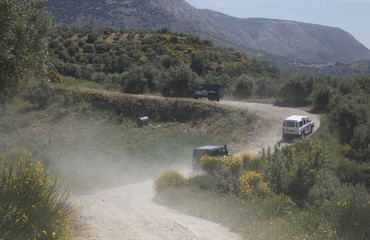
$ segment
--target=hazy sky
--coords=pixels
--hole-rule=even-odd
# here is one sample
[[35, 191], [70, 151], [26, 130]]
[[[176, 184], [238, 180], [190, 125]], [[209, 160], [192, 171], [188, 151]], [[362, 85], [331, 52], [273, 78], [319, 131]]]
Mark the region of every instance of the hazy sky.
[[340, 28], [348, 32], [369, 49], [370, 47], [370, 0], [257, 0], [253, 1], [245, 0], [185, 0], [197, 9], [209, 9], [224, 13], [231, 16], [245, 18], [254, 17], [258, 17], [298, 21], [336, 27]]

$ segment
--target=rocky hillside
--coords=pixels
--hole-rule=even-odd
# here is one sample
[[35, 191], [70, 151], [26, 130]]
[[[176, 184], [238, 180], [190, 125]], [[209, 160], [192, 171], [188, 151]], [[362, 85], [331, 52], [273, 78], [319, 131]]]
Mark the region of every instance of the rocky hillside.
[[347, 32], [337, 28], [290, 21], [255, 18], [240, 19], [213, 11], [196, 9], [184, 0], [83, 0], [79, 1], [63, 0], [48, 0], [47, 6], [54, 16], [55, 21], [59, 24], [71, 25], [75, 26], [108, 27], [130, 29], [136, 29], [155, 30], [159, 28], [167, 27], [174, 31], [195, 34], [211, 39], [218, 45], [236, 48], [254, 56], [261, 55], [275, 55], [312, 61], [332, 61], [349, 62], [364, 59], [370, 59], [370, 51]]

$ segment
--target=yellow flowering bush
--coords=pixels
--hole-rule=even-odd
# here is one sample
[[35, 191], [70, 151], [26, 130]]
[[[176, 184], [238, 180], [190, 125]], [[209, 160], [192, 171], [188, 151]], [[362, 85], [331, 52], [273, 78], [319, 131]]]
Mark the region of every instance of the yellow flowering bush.
[[263, 180], [263, 175], [260, 173], [256, 171], [248, 171], [239, 177], [238, 181], [239, 183], [239, 187], [242, 194], [247, 197], [257, 198], [266, 195], [266, 194], [271, 192], [269, 185]]
[[182, 174], [177, 171], [168, 171], [159, 175], [159, 177], [155, 180], [154, 185], [155, 189], [160, 191], [169, 187], [178, 187], [184, 185], [187, 181], [187, 179]]
[[15, 148], [8, 153], [5, 158], [0, 158], [0, 239], [71, 239], [71, 225], [73, 221], [73, 211], [67, 202], [68, 198], [68, 193], [60, 193], [61, 179], [53, 176], [50, 172], [43, 167], [40, 161], [34, 160], [31, 153], [21, 148]]
[[241, 157], [234, 155], [228, 155], [230, 156], [225, 156], [223, 160], [224, 160], [225, 167], [231, 171], [232, 173], [237, 174], [239, 172], [243, 165], [243, 161]]
[[201, 168], [207, 172], [207, 173], [211, 173], [219, 169], [222, 165], [223, 161], [222, 157], [218, 157], [214, 156], [205, 155], [200, 158], [200, 164]]
[[260, 158], [257, 154], [253, 154], [248, 152], [243, 152], [241, 155], [242, 160], [243, 158], [244, 168], [250, 171], [257, 171], [259, 169], [260, 165]]
[[170, 40], [170, 35], [166, 34], [163, 34], [162, 36], [162, 40], [165, 42], [169, 42]]

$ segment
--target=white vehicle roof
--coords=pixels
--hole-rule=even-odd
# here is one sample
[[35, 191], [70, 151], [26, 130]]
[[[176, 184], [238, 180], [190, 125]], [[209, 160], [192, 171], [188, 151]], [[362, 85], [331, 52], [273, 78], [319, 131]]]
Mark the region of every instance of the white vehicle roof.
[[202, 149], [213, 150], [217, 149], [224, 148], [224, 146], [201, 146], [203, 147], [199, 147], [195, 149]]
[[308, 116], [300, 115], [293, 115], [285, 119], [285, 121], [298, 121], [298, 122], [302, 120], [304, 118], [308, 118]]

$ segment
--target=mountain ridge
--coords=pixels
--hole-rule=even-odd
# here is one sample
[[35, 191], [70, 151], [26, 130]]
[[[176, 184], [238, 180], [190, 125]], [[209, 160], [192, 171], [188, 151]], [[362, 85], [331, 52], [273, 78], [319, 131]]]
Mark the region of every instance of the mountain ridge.
[[49, 0], [46, 5], [54, 16], [57, 24], [77, 26], [106, 27], [130, 29], [156, 30], [160, 28], [168, 28], [174, 31], [198, 35], [212, 40], [217, 45], [235, 48], [253, 56], [269, 56], [270, 54], [295, 59], [299, 59], [311, 61], [351, 62], [370, 58], [370, 51], [347, 32], [338, 28], [294, 21], [260, 18], [238, 18], [208, 9], [198, 9], [192, 6], [184, 0], [96, 0], [92, 1], [84, 0], [76, 2], [71, 0]]

